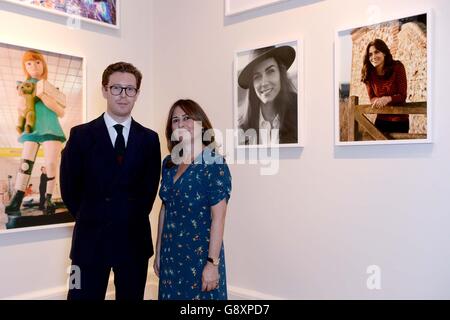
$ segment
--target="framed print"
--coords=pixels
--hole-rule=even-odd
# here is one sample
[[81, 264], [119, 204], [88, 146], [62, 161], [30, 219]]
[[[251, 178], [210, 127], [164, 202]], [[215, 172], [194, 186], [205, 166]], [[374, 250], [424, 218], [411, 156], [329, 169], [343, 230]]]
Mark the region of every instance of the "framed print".
[[283, 147], [302, 146], [303, 130], [302, 122], [303, 102], [303, 82], [300, 77], [303, 73], [302, 54], [299, 45], [299, 40], [266, 45], [236, 52], [234, 59], [234, 127], [237, 133], [237, 147]]
[[432, 130], [431, 117], [431, 74], [430, 13], [416, 14], [370, 25], [347, 29], [337, 32], [335, 46], [335, 145], [430, 143]]
[[82, 57], [0, 42], [0, 176], [0, 230], [10, 229], [15, 230], [23, 228], [68, 223], [73, 220], [61, 199], [59, 187], [59, 171], [60, 155], [72, 127], [85, 122], [86, 114], [84, 105], [85, 85], [85, 61]]
[[237, 14], [251, 10], [257, 8], [273, 4], [285, 1], [287, 0], [225, 0], [225, 16], [229, 16]]
[[41, 0], [0, 0], [3, 1], [13, 3], [22, 6], [53, 13], [58, 15], [65, 16], [72, 19], [79, 19], [83, 21], [113, 28], [118, 29], [120, 17], [119, 4], [120, 0]]

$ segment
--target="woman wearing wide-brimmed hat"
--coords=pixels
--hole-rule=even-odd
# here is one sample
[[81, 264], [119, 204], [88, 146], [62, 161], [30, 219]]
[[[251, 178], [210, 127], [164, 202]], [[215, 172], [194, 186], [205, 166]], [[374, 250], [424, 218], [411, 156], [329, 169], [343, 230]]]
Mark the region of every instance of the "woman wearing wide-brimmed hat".
[[[239, 120], [239, 128], [244, 130], [255, 129], [257, 134], [254, 138], [246, 134], [243, 140], [240, 136], [240, 144], [275, 144], [298, 143], [297, 93], [295, 88], [287, 76], [287, 71], [295, 60], [295, 50], [289, 46], [271, 46], [257, 49], [252, 52], [251, 61], [242, 71], [238, 78], [238, 83], [241, 88], [249, 90], [247, 111], [243, 118]], [[273, 129], [279, 129], [279, 135], [271, 134]]]

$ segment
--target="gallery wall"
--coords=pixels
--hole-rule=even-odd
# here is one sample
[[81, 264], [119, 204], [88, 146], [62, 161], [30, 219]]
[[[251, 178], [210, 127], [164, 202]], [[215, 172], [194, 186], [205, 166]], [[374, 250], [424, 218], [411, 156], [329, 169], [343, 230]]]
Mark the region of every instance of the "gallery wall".
[[[262, 164], [230, 164], [233, 180], [233, 189], [226, 222], [225, 243], [229, 292], [231, 298], [338, 299], [450, 298], [449, 212], [447, 201], [450, 176], [450, 110], [447, 106], [447, 76], [450, 71], [448, 33], [450, 26], [450, 2], [443, 0], [370, 0], [333, 0], [315, 1], [293, 0], [231, 17], [224, 17], [224, 5], [222, 0], [137, 0], [123, 1], [120, 31], [83, 24], [81, 30], [68, 29], [61, 18], [0, 4], [0, 23], [0, 41], [85, 56], [87, 61], [87, 117], [92, 120], [105, 109], [100, 90], [100, 75], [106, 65], [117, 60], [133, 61], [144, 73], [143, 90], [134, 113], [136, 119], [158, 131], [162, 141], [163, 154], [167, 154], [163, 134], [168, 107], [177, 99], [187, 96], [197, 101], [205, 108], [215, 127], [221, 130], [233, 128], [233, 53], [237, 51], [268, 44], [297, 40], [304, 48], [303, 100], [305, 107], [305, 148], [284, 148], [280, 153], [279, 172], [275, 175], [263, 176], [260, 171]], [[433, 144], [360, 146], [335, 147], [334, 142], [334, 40], [336, 31], [431, 10], [434, 19], [430, 32], [433, 41], [432, 72]], [[66, 280], [72, 227], [64, 227], [22, 232], [0, 234], [0, 298], [59, 297]], [[381, 290], [367, 289], [367, 268], [374, 265], [381, 271]], [[152, 226], [156, 225], [158, 201], [152, 213]], [[150, 273], [149, 282], [156, 280]]]
[[[233, 188], [226, 224], [225, 243], [229, 290], [234, 297], [316, 299], [450, 298], [448, 266], [450, 262], [448, 229], [450, 225], [448, 204], [450, 149], [450, 111], [447, 100], [450, 45], [448, 39], [450, 4], [443, 0], [412, 1], [362, 0], [290, 1], [240, 15], [224, 18], [222, 1], [196, 0], [184, 1], [154, 1], [154, 79], [155, 105], [159, 111], [155, 119], [161, 133], [168, 107], [179, 97], [189, 97], [198, 101], [207, 111], [215, 127], [224, 130], [233, 126], [233, 52], [265, 45], [298, 39], [304, 43], [304, 91], [306, 135], [305, 147], [282, 150], [278, 175], [262, 176], [260, 172], [261, 165], [231, 165]], [[433, 144], [360, 146], [335, 147], [334, 142], [334, 42], [336, 31], [421, 13], [432, 10], [433, 22], [429, 31], [432, 38], [432, 71]], [[374, 264], [381, 273], [381, 290], [368, 290], [366, 283], [370, 275], [366, 269]], [[160, 33], [157, 26], [164, 26]]]

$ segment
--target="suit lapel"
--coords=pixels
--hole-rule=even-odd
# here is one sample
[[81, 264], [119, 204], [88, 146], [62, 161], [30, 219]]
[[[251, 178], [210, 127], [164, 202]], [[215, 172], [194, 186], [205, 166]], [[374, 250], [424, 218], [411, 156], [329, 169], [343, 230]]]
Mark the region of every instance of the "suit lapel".
[[141, 145], [142, 133], [138, 124], [132, 119], [122, 166], [117, 164], [115, 151], [110, 138], [104, 119], [102, 115], [94, 121], [92, 128], [91, 137], [94, 141], [93, 151], [99, 164], [98, 168], [100, 175], [105, 180], [102, 184], [106, 190], [107, 193], [119, 183], [124, 183], [128, 180], [133, 169], [134, 164], [137, 158], [137, 153], [140, 152], [139, 147]]
[[93, 130], [91, 138], [95, 140], [95, 147], [103, 153], [98, 155], [108, 160], [108, 162], [114, 163], [115, 159], [115, 152], [104, 120], [103, 115], [96, 119], [93, 125]]

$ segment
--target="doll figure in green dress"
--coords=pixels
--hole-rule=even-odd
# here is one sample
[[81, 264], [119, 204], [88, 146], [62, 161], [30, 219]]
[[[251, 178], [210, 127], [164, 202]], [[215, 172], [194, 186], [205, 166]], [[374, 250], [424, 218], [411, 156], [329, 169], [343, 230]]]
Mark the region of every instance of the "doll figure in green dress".
[[[46, 199], [44, 209], [44, 213], [48, 214], [54, 212], [55, 206], [51, 199], [55, 184], [55, 178], [58, 168], [58, 158], [61, 152], [62, 144], [66, 139], [58, 119], [64, 116], [64, 109], [65, 105], [58, 99], [38, 88], [43, 88], [48, 76], [48, 67], [44, 57], [40, 52], [34, 50], [30, 50], [25, 52], [22, 58], [22, 65], [25, 76], [25, 82], [29, 82], [35, 84], [36, 88], [35, 106], [35, 121], [33, 129], [25, 131], [19, 136], [19, 142], [23, 143], [23, 148], [21, 157], [19, 170], [17, 174], [14, 194], [9, 204], [5, 210], [7, 214], [15, 214], [20, 213], [20, 209], [25, 192], [26, 186], [28, 185], [39, 148], [42, 146], [44, 151], [44, 160], [48, 175]], [[26, 99], [21, 90], [18, 90], [19, 99], [18, 108], [19, 113], [23, 113], [27, 106]]]
[[[212, 125], [205, 112], [194, 100], [182, 99], [174, 103], [169, 112], [166, 127], [166, 137], [170, 154], [163, 160], [161, 185], [159, 196], [163, 200], [159, 216], [157, 240], [155, 253], [154, 270], [159, 279], [158, 300], [227, 300], [227, 292], [225, 253], [223, 240], [226, 212], [231, 193], [231, 175], [224, 157], [218, 153]], [[196, 124], [202, 127], [200, 131], [195, 129]], [[180, 158], [178, 150], [184, 154]], [[201, 146], [197, 151], [195, 145]], [[182, 157], [183, 162], [177, 161]]]

